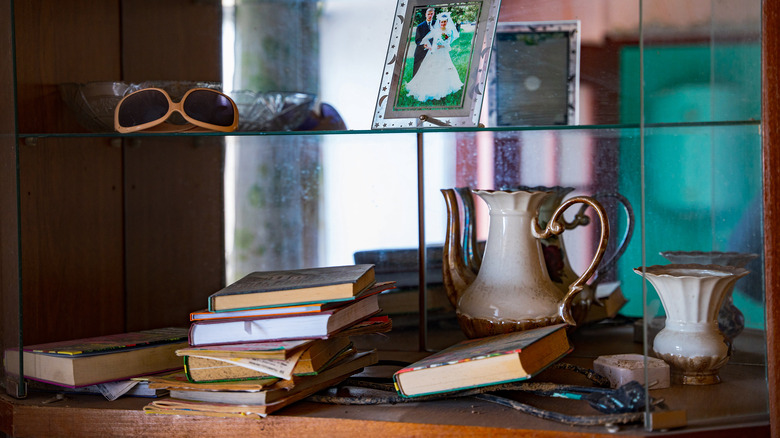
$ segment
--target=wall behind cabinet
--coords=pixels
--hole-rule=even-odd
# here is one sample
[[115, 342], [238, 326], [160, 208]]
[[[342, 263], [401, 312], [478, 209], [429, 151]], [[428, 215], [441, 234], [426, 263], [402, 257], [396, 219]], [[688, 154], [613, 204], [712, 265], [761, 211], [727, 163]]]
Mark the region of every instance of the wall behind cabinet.
[[[14, 96], [13, 80], [14, 74], [12, 63], [2, 63], [0, 67], [0, 99], [7, 104], [0, 105], [0, 314], [2, 318], [0, 325], [0, 348], [18, 344], [18, 321], [16, 314], [18, 307], [19, 286], [18, 279], [18, 241], [16, 164], [14, 131], [15, 127], [14, 106], [7, 102], [13, 102]], [[0, 0], [0, 53], [12, 53], [12, 31], [11, 0]]]
[[[127, 329], [134, 330], [163, 326], [189, 324], [188, 312], [206, 307], [208, 295], [222, 286], [224, 275], [224, 202], [223, 185], [224, 139], [209, 138], [187, 138], [139, 139], [125, 140], [125, 174]], [[221, 3], [215, 0], [203, 1], [181, 0], [133, 0], [122, 2], [122, 60], [123, 78], [127, 81], [162, 80], [221, 81]]]
[[[122, 152], [106, 139], [90, 138], [70, 139], [41, 138], [20, 142], [20, 167], [22, 263], [24, 319], [24, 343], [34, 343], [124, 330], [122, 182]], [[59, 96], [56, 84], [120, 78], [119, 2], [48, 1], [36, 0], [15, 3], [18, 115], [21, 133], [84, 132]]]
[[[222, 286], [224, 269], [222, 211], [222, 140], [200, 141], [194, 138], [141, 140], [81, 137], [77, 138], [40, 138], [20, 144], [24, 326], [24, 342], [28, 344], [170, 325], [187, 325], [187, 312], [205, 307], [207, 295]], [[21, 133], [85, 132], [62, 102], [57, 91], [58, 83], [112, 80], [188, 80], [217, 81], [220, 77], [220, 2], [193, 2], [188, 0], [134, 1], [33, 0], [16, 3], [15, 18], [17, 45], [18, 110]]]

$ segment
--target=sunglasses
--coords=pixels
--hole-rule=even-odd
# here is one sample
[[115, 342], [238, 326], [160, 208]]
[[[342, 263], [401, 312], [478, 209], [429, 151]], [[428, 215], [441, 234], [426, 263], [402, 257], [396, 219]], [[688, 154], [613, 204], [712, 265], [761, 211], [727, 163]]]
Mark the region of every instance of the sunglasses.
[[[143, 130], [154, 132], [172, 132], [212, 130], [227, 132], [233, 131], [237, 128], [239, 118], [237, 106], [233, 100], [223, 93], [213, 89], [205, 88], [195, 88], [187, 91], [178, 103], [174, 103], [166, 91], [159, 88], [146, 88], [134, 92], [124, 97], [117, 105], [114, 116], [114, 128], [121, 133], [128, 133]], [[165, 123], [174, 112], [178, 112], [187, 123]]]

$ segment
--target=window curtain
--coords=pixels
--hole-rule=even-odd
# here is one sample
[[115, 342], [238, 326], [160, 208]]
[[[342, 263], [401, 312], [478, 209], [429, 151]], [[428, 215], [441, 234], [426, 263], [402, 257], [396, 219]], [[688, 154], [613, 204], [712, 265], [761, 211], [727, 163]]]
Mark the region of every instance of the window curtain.
[[[319, 213], [320, 147], [317, 136], [269, 135], [265, 136], [238, 136], [229, 138], [226, 166], [226, 208], [233, 208], [226, 215], [227, 242], [226, 257], [228, 283], [252, 271], [261, 270], [290, 269], [317, 265]], [[260, 92], [301, 92], [317, 94], [319, 81], [318, 6], [315, 0], [237, 0], [232, 12], [235, 32], [234, 52], [233, 89]]]

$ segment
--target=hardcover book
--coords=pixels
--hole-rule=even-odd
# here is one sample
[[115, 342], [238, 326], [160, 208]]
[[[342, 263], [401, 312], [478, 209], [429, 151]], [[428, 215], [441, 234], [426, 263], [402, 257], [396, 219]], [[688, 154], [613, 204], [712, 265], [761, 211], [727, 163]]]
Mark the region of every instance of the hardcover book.
[[[274, 376], [272, 374], [262, 371], [263, 367], [253, 367], [257, 361], [263, 362], [256, 365], [264, 365], [270, 362], [284, 362], [280, 360], [275, 360], [243, 355], [243, 351], [239, 351], [237, 356], [186, 355], [184, 360], [186, 375], [191, 382], [213, 382], [265, 378]], [[348, 337], [335, 337], [330, 339], [314, 341], [299, 357], [295, 357], [289, 360], [296, 360], [292, 365], [291, 374], [298, 376], [314, 374], [345, 355], [355, 351]]]
[[[80, 387], [182, 368], [182, 360], [174, 354], [176, 350], [187, 346], [187, 330], [182, 328], [164, 329], [96, 337], [28, 346], [23, 348], [24, 376], [30, 379], [70, 387]], [[8, 348], [5, 352], [5, 371], [10, 374], [19, 375], [19, 350]]]
[[176, 327], [163, 328], [85, 338], [32, 345], [23, 347], [23, 351], [70, 355], [79, 355], [101, 353], [165, 343], [180, 342], [187, 338], [187, 329]]
[[168, 390], [172, 388], [198, 390], [258, 390], [269, 387], [279, 382], [286, 382], [274, 377], [225, 382], [193, 382], [189, 381], [184, 371], [180, 371], [163, 375], [149, 376], [148, 379], [150, 388]]
[[199, 321], [191, 324], [189, 339], [190, 345], [197, 346], [302, 339], [324, 339], [337, 332], [379, 312], [378, 299], [377, 293], [334, 309], [323, 312], [241, 319]]
[[369, 264], [352, 265], [272, 271], [253, 272], [215, 293], [209, 297], [209, 311], [221, 311], [322, 302], [326, 302], [352, 299], [359, 293], [375, 283], [374, 266]]
[[431, 355], [411, 365], [396, 372], [393, 377], [397, 392], [404, 397], [412, 397], [467, 389], [529, 379], [570, 352], [571, 348], [565, 328], [565, 323], [535, 329], [463, 341], [437, 353]]
[[[246, 318], [266, 316], [285, 315], [301, 313], [312, 313], [326, 311], [344, 305], [347, 300], [339, 300], [335, 301], [322, 302], [293, 305], [288, 305], [256, 308], [233, 310], [216, 311], [202, 310], [190, 313], [190, 321], [236, 318]], [[378, 293], [395, 288], [395, 281], [384, 282], [376, 283], [360, 292], [349, 300], [358, 299], [376, 293]]]
[[233, 344], [231, 345], [218, 345], [199, 347], [189, 347], [175, 351], [178, 356], [230, 357], [240, 357], [284, 360], [289, 358], [299, 351], [311, 347], [315, 340], [311, 339], [303, 339], [299, 340], [279, 341]]
[[353, 371], [326, 381], [320, 382], [271, 403], [256, 405], [188, 400], [168, 397], [154, 401], [146, 405], [143, 410], [145, 414], [159, 414], [204, 416], [228, 418], [264, 418], [271, 413], [303, 399], [319, 391], [338, 384], [356, 372]]
[[295, 380], [293, 385], [283, 381], [265, 388], [254, 390], [197, 390], [186, 388], [169, 387], [171, 399], [208, 402], [213, 403], [223, 403], [259, 406], [268, 405], [301, 394], [309, 395], [320, 390], [339, 382], [349, 376], [360, 372], [363, 368], [377, 363], [378, 359], [376, 351], [371, 351], [360, 353], [356, 353], [315, 375], [303, 377]]

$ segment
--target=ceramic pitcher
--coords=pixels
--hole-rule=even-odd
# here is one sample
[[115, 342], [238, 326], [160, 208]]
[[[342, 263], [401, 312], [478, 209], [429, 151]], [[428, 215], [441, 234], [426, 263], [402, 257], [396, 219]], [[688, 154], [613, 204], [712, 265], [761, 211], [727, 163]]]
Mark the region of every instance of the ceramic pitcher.
[[[575, 325], [571, 307], [572, 301], [595, 272], [603, 256], [609, 234], [609, 228], [603, 207], [595, 199], [587, 197], [574, 197], [565, 201], [555, 210], [545, 228], [539, 226], [538, 217], [542, 203], [553, 192], [543, 191], [473, 190], [488, 205], [490, 221], [486, 246], [478, 274], [468, 266], [463, 255], [463, 249], [456, 237], [460, 226], [457, 202], [454, 189], [444, 189], [443, 193], [448, 207], [448, 228], [444, 248], [444, 282], [450, 299], [455, 306], [460, 327], [468, 337], [478, 337], [539, 327], [564, 322]], [[587, 204], [596, 211], [601, 225], [601, 235], [597, 251], [589, 267], [563, 292], [550, 280], [544, 260], [540, 240], [561, 234], [565, 228], [562, 222], [562, 213], [574, 204]]]

